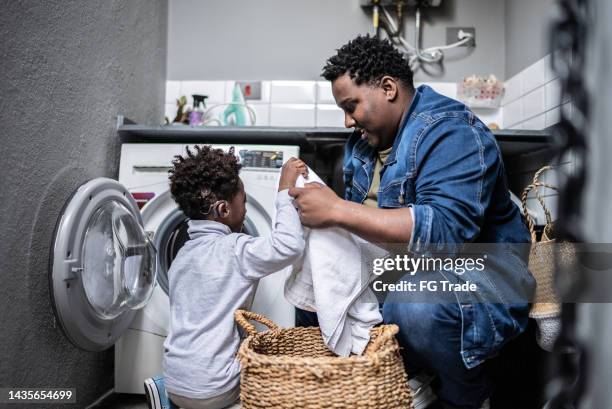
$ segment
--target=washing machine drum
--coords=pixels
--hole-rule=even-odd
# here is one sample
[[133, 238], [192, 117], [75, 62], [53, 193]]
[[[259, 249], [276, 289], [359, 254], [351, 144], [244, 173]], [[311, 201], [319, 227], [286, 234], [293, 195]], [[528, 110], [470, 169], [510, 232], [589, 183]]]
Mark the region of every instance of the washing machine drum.
[[[153, 234], [153, 244], [157, 250], [157, 283], [167, 295], [169, 290], [168, 276], [168, 272], [179, 251], [184, 245], [189, 238], [188, 233], [188, 219], [181, 210], [177, 208], [168, 192], [167, 192], [152, 201], [145, 206], [142, 211], [143, 221], [148, 232]], [[252, 236], [259, 236], [258, 230], [248, 213], [243, 226], [243, 232]], [[162, 220], [157, 227], [152, 228], [148, 225], [150, 220]], [[252, 199], [247, 196], [247, 203], [249, 207], [252, 203]]]

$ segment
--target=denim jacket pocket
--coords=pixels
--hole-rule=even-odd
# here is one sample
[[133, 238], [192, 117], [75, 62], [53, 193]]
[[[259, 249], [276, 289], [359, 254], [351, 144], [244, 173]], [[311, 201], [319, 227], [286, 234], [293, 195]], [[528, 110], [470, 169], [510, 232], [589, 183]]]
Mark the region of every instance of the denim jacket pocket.
[[380, 189], [378, 193], [379, 195], [379, 203], [380, 207], [389, 208], [396, 208], [405, 207], [414, 201], [413, 188], [413, 181], [411, 177], [407, 176], [403, 176], [403, 177], [395, 179], [390, 182]]

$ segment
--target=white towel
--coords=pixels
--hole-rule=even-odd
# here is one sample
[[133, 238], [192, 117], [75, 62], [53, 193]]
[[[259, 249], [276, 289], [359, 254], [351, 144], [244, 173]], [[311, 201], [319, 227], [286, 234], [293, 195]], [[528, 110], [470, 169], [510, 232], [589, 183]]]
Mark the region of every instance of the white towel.
[[[369, 268], [362, 273], [362, 260], [368, 266], [373, 258], [385, 257], [388, 253], [381, 248], [373, 245], [341, 228], [334, 227], [322, 229], [305, 230], [306, 246], [303, 258], [294, 265], [285, 283], [285, 298], [296, 307], [311, 311], [316, 311], [325, 344], [337, 355], [347, 356], [352, 353], [361, 355], [369, 341], [371, 328], [382, 321], [376, 297], [368, 287], [369, 281], [374, 278], [368, 273]], [[310, 169], [308, 182], [316, 181], [323, 184], [320, 178]], [[302, 187], [305, 181], [301, 176], [295, 186]]]

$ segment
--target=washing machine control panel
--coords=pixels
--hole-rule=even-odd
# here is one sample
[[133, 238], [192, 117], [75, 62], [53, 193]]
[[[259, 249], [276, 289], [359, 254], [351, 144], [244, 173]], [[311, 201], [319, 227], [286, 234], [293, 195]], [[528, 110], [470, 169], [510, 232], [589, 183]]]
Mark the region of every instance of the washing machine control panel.
[[239, 153], [240, 160], [243, 167], [256, 168], [277, 169], [282, 167], [283, 163], [283, 151], [271, 150], [240, 150]]

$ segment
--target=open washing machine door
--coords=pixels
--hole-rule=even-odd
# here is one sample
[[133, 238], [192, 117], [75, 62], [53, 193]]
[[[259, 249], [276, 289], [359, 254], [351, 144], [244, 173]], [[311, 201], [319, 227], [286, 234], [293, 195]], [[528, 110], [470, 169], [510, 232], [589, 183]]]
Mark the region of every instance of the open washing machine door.
[[135, 201], [124, 186], [112, 179], [100, 178], [88, 182], [78, 188], [66, 205], [58, 222], [51, 254], [49, 280], [52, 303], [56, 317], [66, 337], [76, 346], [89, 351], [98, 351], [111, 347], [130, 325], [137, 310], [145, 306], [151, 297], [156, 281], [156, 250], [144, 231], [141, 216]]

